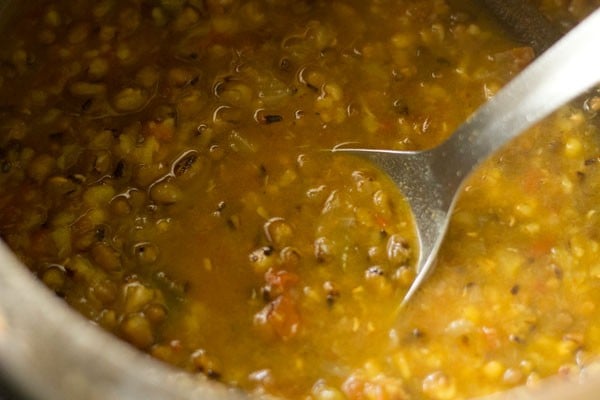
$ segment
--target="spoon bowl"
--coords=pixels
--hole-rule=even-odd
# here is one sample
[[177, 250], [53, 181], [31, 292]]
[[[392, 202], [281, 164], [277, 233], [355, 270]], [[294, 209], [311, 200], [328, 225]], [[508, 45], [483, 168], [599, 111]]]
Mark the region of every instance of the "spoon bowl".
[[410, 205], [416, 226], [419, 243], [419, 255], [416, 267], [416, 276], [404, 297], [400, 306], [404, 306], [412, 297], [433, 269], [438, 251], [445, 235], [455, 202], [468, 175], [484, 160], [512, 139], [600, 81], [600, 56], [597, 39], [600, 35], [600, 9], [598, 9], [545, 52], [512, 80], [489, 101], [478, 109], [468, 120], [459, 127], [449, 139], [437, 147], [423, 151], [404, 151], [352, 148], [341, 145], [331, 150], [366, 157], [389, 175], [399, 187]]

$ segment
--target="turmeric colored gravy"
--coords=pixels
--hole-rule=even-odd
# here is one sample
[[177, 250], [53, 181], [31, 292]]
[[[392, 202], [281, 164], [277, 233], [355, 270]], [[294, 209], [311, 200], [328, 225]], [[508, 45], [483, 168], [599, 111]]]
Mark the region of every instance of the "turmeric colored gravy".
[[536, 381], [556, 373], [576, 373], [600, 348], [600, 149], [596, 116], [600, 98], [593, 93], [522, 136], [475, 174], [460, 199], [434, 275], [396, 321], [392, 315], [414, 277], [417, 246], [410, 213], [401, 194], [385, 176], [367, 161], [321, 151], [347, 141], [367, 148], [422, 149], [441, 143], [453, 129], [533, 58], [533, 50], [511, 41], [475, 2], [442, 0], [249, 0], [57, 1], [38, 2], [2, 35], [0, 50], [0, 236], [52, 291], [90, 320], [160, 360], [249, 391], [299, 399], [451, 399], [481, 395]]

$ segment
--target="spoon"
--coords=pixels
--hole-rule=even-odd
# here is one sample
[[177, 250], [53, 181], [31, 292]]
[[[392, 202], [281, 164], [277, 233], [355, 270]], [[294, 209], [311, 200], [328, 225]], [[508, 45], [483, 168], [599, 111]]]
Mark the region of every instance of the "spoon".
[[332, 150], [366, 157], [389, 175], [399, 187], [410, 204], [416, 226], [419, 243], [419, 254], [415, 278], [401, 302], [401, 308], [409, 301], [433, 269], [438, 251], [445, 235], [451, 214], [465, 179], [477, 165], [506, 143], [560, 107], [600, 82], [600, 9], [598, 9], [540, 56], [462, 124], [449, 139], [437, 147], [423, 151], [405, 151], [347, 148], [343, 143]]

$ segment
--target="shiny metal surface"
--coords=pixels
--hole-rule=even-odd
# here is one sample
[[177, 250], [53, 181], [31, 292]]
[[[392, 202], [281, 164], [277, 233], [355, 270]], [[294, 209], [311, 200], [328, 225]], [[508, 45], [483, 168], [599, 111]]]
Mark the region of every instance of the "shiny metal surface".
[[164, 365], [104, 332], [74, 312], [33, 277], [4, 245], [0, 243], [0, 373], [29, 397], [42, 400], [91, 399], [237, 399], [245, 398], [242, 393], [199, 376], [192, 376]]
[[420, 251], [416, 277], [403, 300], [402, 306], [412, 297], [434, 267], [437, 253], [444, 237], [453, 207], [464, 180], [479, 163], [510, 140], [566, 103], [587, 90], [600, 81], [600, 56], [597, 39], [600, 35], [600, 10], [597, 10], [532, 63], [489, 101], [481, 107], [445, 142], [433, 149], [418, 152], [364, 149], [334, 148], [334, 152], [347, 152], [365, 156], [383, 169], [400, 188], [410, 204], [413, 212], [420, 244]]
[[[248, 397], [239, 392], [216, 383], [175, 370], [156, 361], [102, 331], [73, 311], [45, 287], [19, 262], [5, 245], [0, 242], [0, 376], [22, 392], [25, 398], [34, 400], [75, 399], [239, 399]], [[503, 399], [562, 399], [566, 398], [593, 399], [600, 390], [600, 374], [586, 368], [585, 373], [569, 378], [554, 378], [534, 388], [519, 388], [514, 391], [490, 396], [488, 400]], [[0, 0], [0, 21], [8, 14], [7, 1]]]

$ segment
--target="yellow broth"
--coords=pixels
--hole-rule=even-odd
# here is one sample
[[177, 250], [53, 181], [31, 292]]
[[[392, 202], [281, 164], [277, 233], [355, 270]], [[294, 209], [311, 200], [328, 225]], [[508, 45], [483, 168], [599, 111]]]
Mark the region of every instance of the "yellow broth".
[[[414, 275], [417, 246], [409, 210], [400, 193], [384, 175], [366, 161], [323, 151], [346, 141], [365, 147], [417, 149], [433, 147], [534, 57], [531, 49], [511, 40], [476, 2], [432, 0], [378, 1], [179, 0], [127, 1], [48, 1], [23, 11], [0, 41], [0, 234], [27, 266], [50, 288], [91, 321], [163, 361], [255, 393], [268, 393], [290, 398], [337, 399], [465, 398], [532, 383], [551, 374], [577, 373], [600, 348], [598, 190], [600, 184], [596, 112], [600, 109], [600, 97], [591, 94], [516, 140], [470, 179], [458, 204], [433, 277], [396, 319], [395, 311]], [[568, 25], [590, 11], [591, 5], [574, 2], [569, 8], [538, 2], [552, 18]]]

